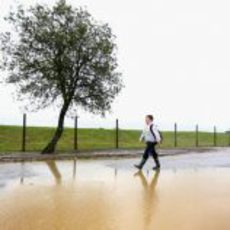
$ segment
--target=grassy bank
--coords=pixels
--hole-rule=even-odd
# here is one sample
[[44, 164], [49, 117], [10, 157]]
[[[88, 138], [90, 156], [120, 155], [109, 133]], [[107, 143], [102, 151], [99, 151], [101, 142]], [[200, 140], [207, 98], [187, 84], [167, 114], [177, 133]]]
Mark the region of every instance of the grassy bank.
[[[78, 134], [78, 141], [79, 149], [82, 150], [109, 149], [113, 149], [115, 145], [115, 130], [101, 129], [79, 129]], [[6, 152], [19, 151], [21, 150], [22, 134], [22, 128], [17, 126], [0, 126], [0, 152]], [[47, 127], [27, 127], [26, 151], [40, 151], [47, 143], [50, 139], [55, 129]], [[140, 133], [140, 130], [119, 130], [119, 148], [143, 148], [143, 144], [138, 141]], [[60, 151], [72, 151], [74, 143], [73, 136], [74, 130], [70, 128], [66, 128], [57, 148]], [[178, 147], [185, 148], [191, 147], [195, 147], [195, 132], [178, 132]], [[209, 147], [213, 146], [213, 133], [203, 132], [199, 132], [199, 147]], [[164, 137], [164, 141], [161, 147], [164, 148], [170, 148], [174, 147], [174, 132], [163, 132]], [[217, 133], [217, 146], [228, 146], [229, 142], [229, 135], [222, 133]]]

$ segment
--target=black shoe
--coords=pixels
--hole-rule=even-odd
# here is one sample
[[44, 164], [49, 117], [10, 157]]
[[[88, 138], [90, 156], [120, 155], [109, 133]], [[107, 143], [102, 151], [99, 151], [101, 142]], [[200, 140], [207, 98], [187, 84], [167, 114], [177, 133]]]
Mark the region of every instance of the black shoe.
[[160, 166], [156, 166], [151, 169], [158, 171], [156, 170], [160, 170]]
[[146, 161], [146, 159], [142, 158], [140, 163], [138, 164], [134, 164], [134, 168], [135, 167], [140, 170], [142, 169]]
[[133, 166], [140, 170], [142, 169], [142, 166], [140, 165], [136, 165], [136, 164]]

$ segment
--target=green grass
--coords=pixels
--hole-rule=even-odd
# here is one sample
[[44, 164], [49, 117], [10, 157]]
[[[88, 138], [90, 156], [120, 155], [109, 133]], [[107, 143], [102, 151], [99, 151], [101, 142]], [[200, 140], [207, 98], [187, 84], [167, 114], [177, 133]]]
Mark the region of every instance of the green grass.
[[[78, 134], [79, 150], [113, 149], [115, 145], [115, 130], [103, 129], [79, 129]], [[0, 126], [0, 152], [12, 152], [21, 150], [22, 134], [22, 128], [17, 126]], [[41, 151], [45, 146], [47, 144], [55, 130], [55, 128], [43, 127], [27, 127], [26, 150], [29, 151]], [[143, 148], [143, 144], [139, 142], [140, 130], [119, 130], [119, 148]], [[60, 141], [57, 148], [58, 151], [72, 151], [73, 149], [74, 142], [73, 138], [74, 130], [70, 128], [66, 128]], [[195, 147], [195, 132], [178, 132], [178, 147], [187, 148], [191, 147]], [[206, 132], [199, 132], [199, 146], [204, 147], [209, 147], [213, 146], [213, 134]], [[174, 132], [163, 132], [164, 137], [164, 141], [161, 147], [164, 148], [170, 148], [174, 147]], [[217, 146], [228, 146], [229, 142], [229, 135], [222, 133], [217, 133]]]

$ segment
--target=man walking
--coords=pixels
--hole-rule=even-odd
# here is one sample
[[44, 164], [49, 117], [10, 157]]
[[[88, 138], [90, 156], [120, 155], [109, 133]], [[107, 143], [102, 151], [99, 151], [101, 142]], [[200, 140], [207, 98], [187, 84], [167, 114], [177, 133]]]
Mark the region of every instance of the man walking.
[[140, 141], [145, 141], [146, 145], [146, 147], [140, 163], [138, 164], [133, 165], [140, 170], [141, 170], [149, 157], [150, 154], [152, 156], [154, 160], [156, 165], [153, 169], [154, 170], [160, 169], [160, 163], [158, 158], [158, 154], [155, 149], [156, 145], [161, 142], [162, 138], [161, 134], [153, 122], [153, 120], [154, 120], [152, 115], [147, 115], [145, 118], [146, 127], [143, 131], [140, 138]]

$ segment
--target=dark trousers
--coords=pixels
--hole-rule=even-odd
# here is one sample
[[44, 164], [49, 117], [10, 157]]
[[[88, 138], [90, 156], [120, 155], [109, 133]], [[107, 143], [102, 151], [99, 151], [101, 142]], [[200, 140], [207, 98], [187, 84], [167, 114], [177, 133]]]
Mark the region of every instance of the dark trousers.
[[158, 157], [158, 153], [157, 153], [155, 148], [157, 144], [155, 141], [155, 143], [151, 142], [147, 142], [146, 145], [146, 146], [143, 156], [143, 158], [146, 162], [150, 155], [152, 156], [157, 166], [161, 166], [160, 165]]

